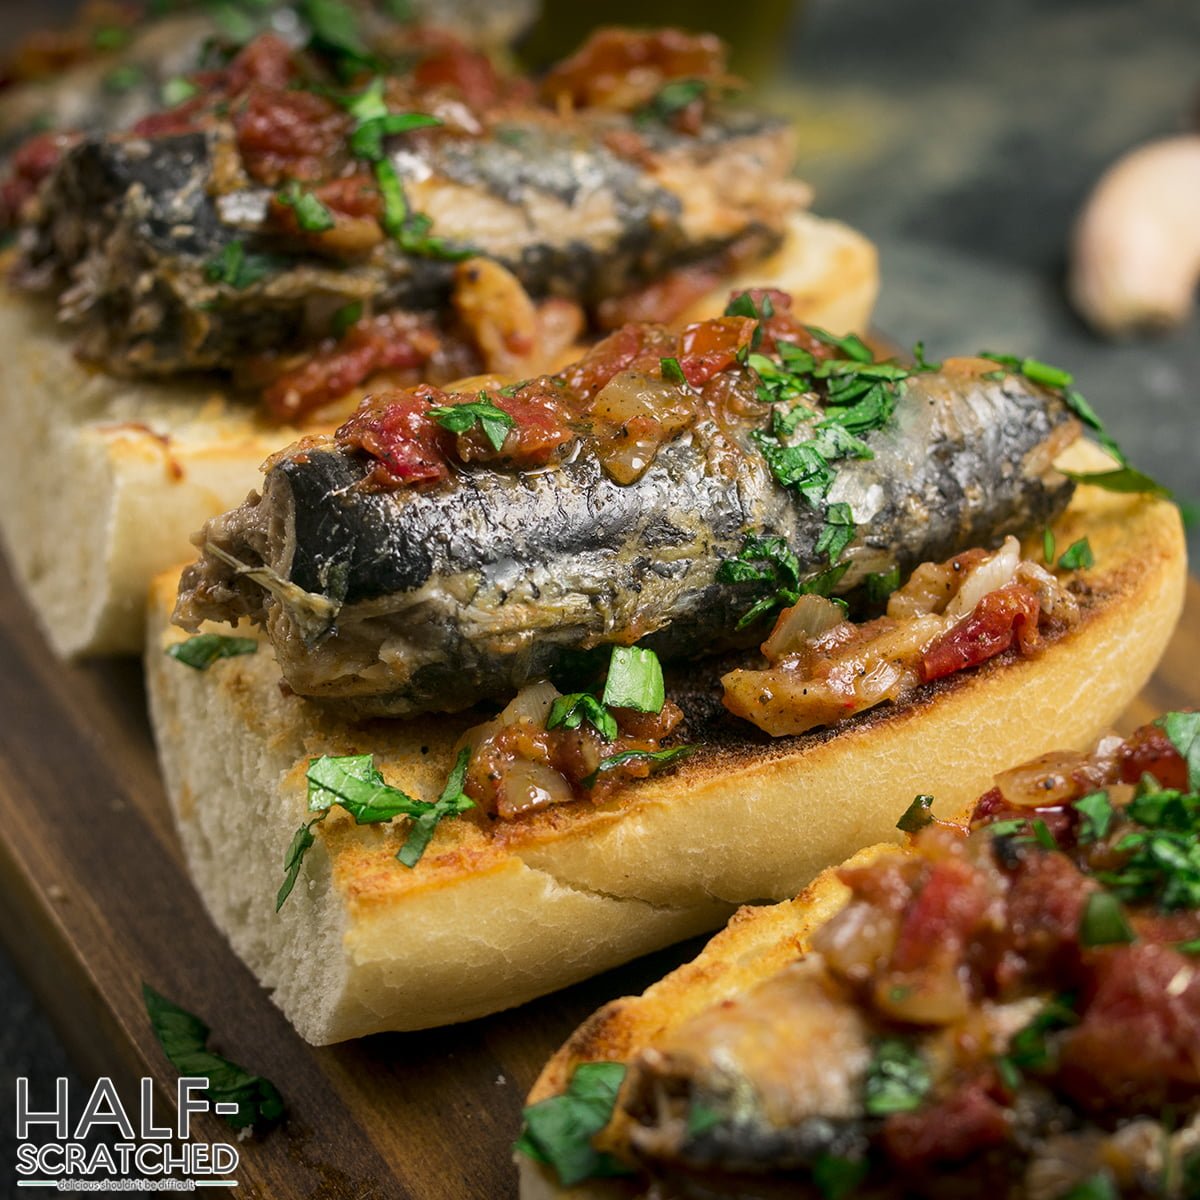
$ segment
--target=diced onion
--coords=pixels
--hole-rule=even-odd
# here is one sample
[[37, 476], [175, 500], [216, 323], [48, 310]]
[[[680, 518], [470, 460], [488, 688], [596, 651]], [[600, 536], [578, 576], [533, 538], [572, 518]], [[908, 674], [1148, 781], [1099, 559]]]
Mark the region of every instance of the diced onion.
[[547, 680], [542, 680], [523, 687], [499, 715], [495, 722], [499, 726], [514, 724], [522, 720], [528, 721], [538, 728], [544, 728], [554, 701], [560, 694], [553, 684]]
[[819, 636], [846, 619], [844, 609], [833, 601], [817, 595], [802, 595], [796, 603], [781, 613], [771, 633], [762, 646], [763, 653], [772, 663], [787, 654], [802, 649], [806, 642]]
[[976, 566], [968, 573], [955, 597], [946, 607], [945, 613], [948, 617], [956, 618], [970, 614], [984, 596], [1006, 585], [1012, 578], [1020, 562], [1020, 547], [1016, 537], [1009, 536], [994, 554]]
[[997, 775], [994, 781], [1007, 802], [1018, 807], [1051, 807], [1067, 803], [1082, 794], [1082, 788], [1075, 775], [1087, 761], [1086, 756], [1070, 751], [1054, 751]]
[[501, 787], [497, 810], [502, 819], [511, 819], [523, 813], [570, 801], [574, 799], [570, 783], [561, 774], [548, 764], [517, 758], [507, 765]]

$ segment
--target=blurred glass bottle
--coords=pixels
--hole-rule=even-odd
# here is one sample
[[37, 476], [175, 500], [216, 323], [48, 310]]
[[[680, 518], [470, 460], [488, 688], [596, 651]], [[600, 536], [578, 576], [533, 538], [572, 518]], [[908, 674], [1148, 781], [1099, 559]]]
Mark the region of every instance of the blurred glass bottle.
[[610, 25], [641, 27], [675, 26], [693, 32], [713, 32], [731, 46], [731, 70], [756, 87], [770, 81], [787, 47], [789, 31], [799, 16], [804, 0], [754, 0], [740, 4], [709, 0], [542, 0], [542, 14], [518, 46], [518, 55], [531, 69], [540, 70], [574, 51], [595, 27]]

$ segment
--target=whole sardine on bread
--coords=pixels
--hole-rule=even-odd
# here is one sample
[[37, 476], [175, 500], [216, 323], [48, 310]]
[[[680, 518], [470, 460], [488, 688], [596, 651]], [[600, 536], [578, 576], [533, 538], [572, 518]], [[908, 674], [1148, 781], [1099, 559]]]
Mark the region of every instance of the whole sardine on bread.
[[[358, 722], [335, 717], [284, 687], [268, 643], [197, 672], [163, 653], [187, 639], [170, 622], [179, 576], [168, 572], [155, 585], [146, 662], [154, 726], [172, 807], [193, 878], [214, 920], [306, 1039], [320, 1044], [386, 1029], [409, 1029], [467, 1019], [503, 1009], [719, 923], [737, 904], [793, 896], [824, 868], [868, 843], [895, 836], [895, 818], [920, 790], [931, 790], [948, 809], [969, 804], [1007, 763], [1062, 746], [1086, 746], [1124, 710], [1152, 671], [1178, 618], [1187, 571], [1177, 509], [1161, 499], [1115, 494], [1082, 484], [1051, 530], [1064, 548], [1087, 536], [1096, 562], [1073, 578], [1080, 619], [1030, 658], [1005, 655], [829, 729], [771, 740], [722, 714], [713, 669], [694, 663], [668, 676], [668, 692], [683, 707], [694, 752], [657, 777], [623, 782], [596, 800], [580, 799], [501, 820], [485, 812], [441, 822], [415, 869], [396, 860], [409, 835], [408, 821], [362, 826], [338, 811], [321, 822], [291, 895], [276, 913], [282, 866], [308, 811], [306, 774], [315, 758], [368, 755], [387, 783], [421, 798], [437, 796], [454, 764], [461, 736], [486, 712]], [[1105, 467], [1106, 455], [1080, 443], [1061, 465], [1084, 471]], [[228, 626], [206, 625], [205, 633], [230, 634]]]

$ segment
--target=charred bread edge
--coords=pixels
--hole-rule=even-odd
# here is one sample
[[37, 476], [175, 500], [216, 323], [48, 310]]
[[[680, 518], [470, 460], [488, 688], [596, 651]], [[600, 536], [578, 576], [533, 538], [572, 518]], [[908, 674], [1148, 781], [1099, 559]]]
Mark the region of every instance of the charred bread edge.
[[[671, 773], [642, 782], [604, 805], [551, 809], [486, 834], [468, 820], [445, 822], [415, 872], [393, 862], [403, 831], [379, 826], [358, 827], [339, 810], [323, 824], [294, 893], [277, 916], [273, 903], [286, 847], [304, 816], [304, 771], [311, 755], [372, 752], [388, 780], [419, 796], [437, 795], [448, 771], [453, 744], [470, 715], [347, 725], [283, 689], [269, 648], [196, 672], [163, 655], [164, 646], [184, 635], [168, 624], [178, 573], [165, 574], [154, 583], [147, 663], [151, 710], [168, 792], [193, 878], [215, 921], [306, 1039], [321, 1044], [378, 1031], [443, 1025], [509, 1007], [719, 923], [739, 904], [792, 897], [821, 870], [865, 845], [895, 837], [894, 822], [918, 790], [934, 793], [944, 814], [970, 805], [1002, 767], [1060, 746], [1084, 747], [1119, 715], [1153, 672], [1181, 611], [1186, 578], [1182, 525], [1173, 504], [1082, 488], [1057, 527], [1059, 546], [1088, 534], [1098, 565], [1080, 576], [1090, 592], [1083, 622], [1033, 660], [997, 661], [932, 689], [918, 701], [864, 715], [835, 732], [700, 752]], [[1080, 442], [1074, 462], [1096, 466], [1098, 452]]]
[[[0, 529], [11, 564], [55, 651], [62, 656], [137, 652], [143, 647], [145, 594], [152, 576], [193, 554], [188, 539], [207, 519], [240, 503], [259, 480], [259, 466], [268, 455], [295, 440], [299, 432], [260, 420], [252, 406], [229, 400], [209, 384], [120, 380], [86, 368], [75, 359], [70, 339], [58, 331], [51, 307], [0, 288], [0, 432], [9, 450], [9, 468], [0, 473]], [[761, 283], [793, 291], [802, 318], [836, 331], [865, 330], [878, 289], [877, 254], [871, 242], [842, 224], [803, 213], [795, 215], [783, 247], [755, 272], [723, 284], [687, 314], [688, 321], [721, 314], [731, 288]]]

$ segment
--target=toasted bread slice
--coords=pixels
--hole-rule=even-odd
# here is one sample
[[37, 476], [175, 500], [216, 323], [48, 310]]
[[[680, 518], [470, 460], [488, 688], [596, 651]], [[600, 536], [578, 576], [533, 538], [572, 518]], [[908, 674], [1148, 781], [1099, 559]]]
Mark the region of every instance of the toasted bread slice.
[[[56, 652], [65, 657], [138, 651], [143, 643], [145, 593], [153, 576], [192, 554], [188, 538], [210, 518], [240, 503], [259, 480], [259, 466], [268, 455], [295, 441], [300, 431], [268, 422], [248, 403], [226, 397], [215, 384], [118, 380], [78, 363], [50, 308], [0, 288], [0, 430], [13, 453], [0, 477], [0, 528], [12, 566]], [[801, 212], [793, 220], [783, 247], [756, 272], [721, 285], [695, 310], [705, 316], [722, 311], [732, 287], [762, 284], [794, 291], [800, 319], [840, 332], [866, 330], [878, 287], [877, 255], [871, 243], [844, 225]]]
[[[163, 654], [183, 634], [169, 625], [178, 572], [164, 574], [153, 585], [147, 663], [152, 713], [169, 794], [194, 880], [214, 919], [306, 1039], [315, 1043], [460, 1021], [511, 1006], [720, 923], [739, 904], [792, 897], [821, 870], [867, 844], [896, 837], [894, 822], [917, 791], [933, 791], [944, 814], [971, 804], [1002, 766], [1059, 747], [1084, 747], [1118, 716], [1152, 673], [1178, 618], [1187, 577], [1179, 512], [1168, 502], [1083, 487], [1056, 527], [1060, 546], [1087, 535], [1096, 565], [1081, 574], [1083, 621], [1033, 659], [1002, 658], [928, 688], [904, 705], [880, 708], [833, 730], [773, 740], [689, 713], [691, 737], [704, 745], [673, 772], [630, 785], [602, 804], [576, 803], [485, 827], [466, 819], [443, 822], [416, 870], [394, 860], [407, 831], [387, 825], [357, 826], [339, 809], [322, 824], [295, 891], [278, 915], [273, 908], [287, 846], [305, 814], [305, 772], [311, 756], [372, 753], [387, 781], [418, 797], [436, 797], [447, 775], [456, 738], [479, 714], [361, 723], [340, 722], [283, 688], [269, 646], [196, 672]], [[1105, 456], [1081, 443], [1070, 452], [1076, 465], [1104, 465]], [[715, 685], [699, 666], [691, 691]], [[682, 699], [688, 679], [668, 685]]]

